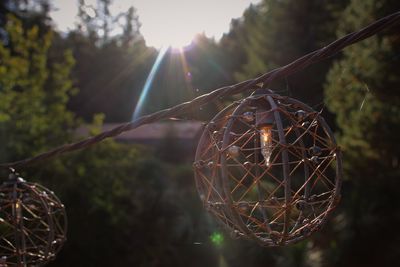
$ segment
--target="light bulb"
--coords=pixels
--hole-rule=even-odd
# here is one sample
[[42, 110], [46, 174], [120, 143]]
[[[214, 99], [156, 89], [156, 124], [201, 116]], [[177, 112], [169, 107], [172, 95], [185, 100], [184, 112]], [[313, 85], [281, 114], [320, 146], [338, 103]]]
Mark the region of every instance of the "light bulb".
[[260, 137], [261, 153], [263, 156], [264, 157], [266, 166], [269, 167], [273, 148], [272, 141], [272, 125], [265, 125], [260, 128]]
[[14, 203], [13, 208], [14, 215], [17, 223], [19, 223], [22, 217], [21, 203], [17, 200], [18, 201]]

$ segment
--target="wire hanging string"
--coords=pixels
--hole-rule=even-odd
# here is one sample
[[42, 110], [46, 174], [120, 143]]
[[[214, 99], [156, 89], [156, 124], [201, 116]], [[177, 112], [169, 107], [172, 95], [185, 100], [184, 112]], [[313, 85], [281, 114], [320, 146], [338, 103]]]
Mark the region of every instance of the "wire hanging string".
[[396, 12], [372, 23], [366, 27], [358, 31], [349, 34], [316, 51], [310, 53], [282, 67], [277, 68], [254, 79], [247, 80], [233, 85], [220, 88], [209, 93], [197, 97], [190, 101], [182, 103], [170, 108], [166, 109], [141, 117], [136, 120], [121, 125], [92, 137], [70, 144], [66, 144], [28, 159], [7, 163], [0, 164], [0, 168], [20, 167], [54, 157], [65, 153], [83, 149], [100, 142], [105, 139], [116, 136], [122, 133], [136, 128], [140, 126], [183, 114], [193, 108], [199, 107], [208, 103], [216, 99], [244, 92], [248, 90], [255, 89], [256, 85], [262, 83], [266, 85], [275, 79], [285, 77], [302, 70], [315, 63], [328, 58], [339, 52], [344, 48], [350, 45], [363, 40], [376, 34], [384, 29], [392, 26], [400, 22], [400, 12]]

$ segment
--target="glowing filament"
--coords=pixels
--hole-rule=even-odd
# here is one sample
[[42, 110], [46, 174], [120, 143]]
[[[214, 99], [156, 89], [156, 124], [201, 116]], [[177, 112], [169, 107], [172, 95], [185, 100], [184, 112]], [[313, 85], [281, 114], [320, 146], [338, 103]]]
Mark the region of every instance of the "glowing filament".
[[263, 126], [260, 130], [260, 139], [261, 149], [261, 153], [263, 156], [264, 157], [266, 166], [269, 167], [270, 163], [270, 159], [272, 154], [273, 147], [272, 140], [272, 126], [268, 125], [269, 126]]
[[22, 217], [22, 214], [21, 205], [18, 200], [15, 204], [14, 202], [14, 215], [17, 223], [19, 223]]

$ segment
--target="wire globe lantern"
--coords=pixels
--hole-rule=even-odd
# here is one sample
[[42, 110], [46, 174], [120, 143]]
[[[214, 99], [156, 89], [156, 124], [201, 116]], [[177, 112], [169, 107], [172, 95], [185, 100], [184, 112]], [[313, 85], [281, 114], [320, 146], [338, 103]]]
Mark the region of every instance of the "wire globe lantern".
[[206, 126], [198, 145], [194, 164], [196, 185], [203, 204], [219, 222], [228, 227], [233, 236], [251, 239], [265, 246], [282, 246], [300, 241], [319, 229], [337, 204], [339, 199], [342, 172], [341, 155], [331, 130], [319, 113], [300, 101], [275, 94], [271, 90], [261, 89], [248, 98], [234, 103], [223, 110]]
[[12, 173], [7, 181], [0, 186], [0, 266], [41, 266], [54, 259], [56, 254], [60, 250], [66, 239], [67, 221], [64, 205], [60, 201], [51, 191], [38, 184], [30, 183]]

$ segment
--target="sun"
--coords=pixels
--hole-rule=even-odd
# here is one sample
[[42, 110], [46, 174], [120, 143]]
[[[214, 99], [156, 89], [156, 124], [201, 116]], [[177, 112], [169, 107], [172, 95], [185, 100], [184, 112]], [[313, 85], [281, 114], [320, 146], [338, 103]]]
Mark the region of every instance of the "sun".
[[141, 31], [146, 41], [147, 45], [159, 48], [167, 46], [171, 46], [174, 48], [181, 48], [191, 44], [192, 40], [199, 34], [201, 34], [218, 39], [222, 37], [223, 33], [228, 31], [231, 19], [242, 15], [246, 7], [252, 3], [260, 2], [261, 0], [191, 0], [138, 0], [134, 2], [139, 15], [139, 19], [142, 24]]
[[161, 17], [157, 18], [158, 23], [143, 25], [142, 32], [146, 35], [146, 39], [150, 45], [157, 47], [168, 46], [175, 48], [181, 48], [190, 44], [195, 36], [197, 34], [202, 31], [201, 27], [196, 27], [194, 22], [188, 16], [186, 13], [181, 14], [179, 13], [174, 16], [169, 16]]
[[[207, 21], [204, 10], [200, 10], [200, 7], [193, 1], [183, 1], [179, 0], [161, 1], [147, 0], [148, 5], [152, 3], [154, 4], [151, 9], [147, 9], [150, 6], [138, 6], [138, 10], [142, 23], [141, 31], [145, 37], [147, 43], [152, 46], [158, 47], [170, 46], [174, 48], [181, 48], [190, 44], [196, 35], [205, 31], [205, 25]], [[157, 5], [157, 9], [153, 7]]]
[[[172, 27], [161, 27], [154, 37], [148, 36], [151, 42], [150, 44], [156, 47], [170, 47], [176, 49], [180, 49], [191, 44], [192, 41], [197, 33], [192, 31], [192, 30], [185, 27], [185, 25], [179, 25], [179, 24]], [[169, 24], [172, 25], [176, 23], [170, 22]]]
[[[240, 17], [245, 9], [251, 3], [259, 3], [261, 0], [172, 0], [113, 0], [110, 9], [112, 14], [117, 15], [127, 11], [134, 4], [141, 26], [139, 31], [143, 36], [147, 45], [159, 49], [162, 47], [182, 48], [190, 44], [194, 37], [200, 33], [217, 40], [222, 37], [223, 33], [228, 31], [231, 19]], [[56, 8], [51, 15], [60, 31], [66, 32], [74, 28], [76, 15], [78, 11], [77, 1], [53, 0]], [[97, 0], [85, 0], [86, 5], [96, 6]]]

